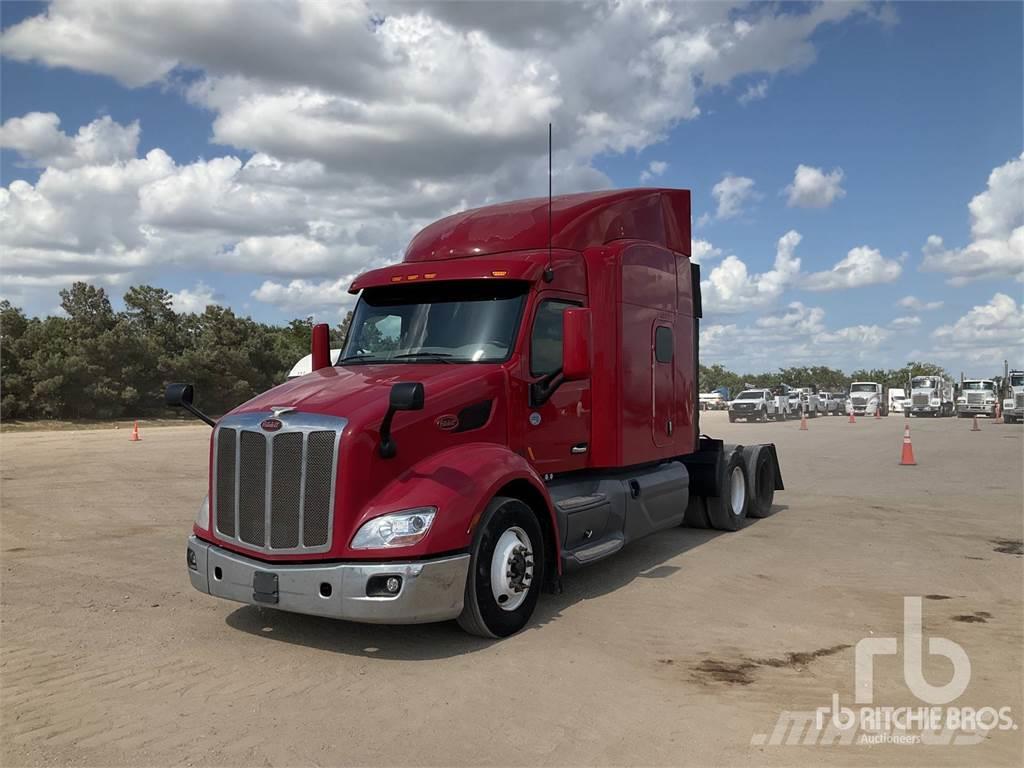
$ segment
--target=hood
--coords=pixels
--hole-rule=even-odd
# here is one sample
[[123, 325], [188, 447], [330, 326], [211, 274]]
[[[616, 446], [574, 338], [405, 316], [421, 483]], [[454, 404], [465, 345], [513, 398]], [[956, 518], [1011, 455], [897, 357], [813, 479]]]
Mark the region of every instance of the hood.
[[322, 413], [346, 417], [353, 424], [379, 420], [387, 408], [392, 385], [401, 382], [423, 382], [427, 410], [442, 392], [449, 396], [467, 387], [476, 386], [483, 379], [500, 372], [500, 366], [493, 364], [428, 364], [365, 364], [327, 367], [275, 387], [234, 409], [232, 413], [268, 411], [274, 406], [293, 407], [304, 412]]

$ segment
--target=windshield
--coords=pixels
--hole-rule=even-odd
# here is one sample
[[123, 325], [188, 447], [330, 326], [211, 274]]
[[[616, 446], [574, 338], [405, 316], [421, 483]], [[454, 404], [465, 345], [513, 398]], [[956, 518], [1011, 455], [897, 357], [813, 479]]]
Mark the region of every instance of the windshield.
[[965, 390], [994, 390], [994, 383], [990, 381], [964, 381], [962, 388]]
[[1024, 375], [1010, 375], [1010, 385], [1014, 387], [1024, 386]]
[[938, 386], [938, 380], [931, 377], [916, 377], [912, 379], [912, 387], [917, 388], [933, 388]]
[[740, 393], [736, 398], [742, 400], [749, 399], [760, 399], [763, 397], [763, 393], [760, 391], [745, 391]]
[[512, 350], [528, 285], [522, 282], [478, 280], [371, 288], [364, 291], [354, 311], [346, 345], [338, 365], [389, 361], [406, 363], [441, 362], [499, 362], [508, 358]]
[[877, 391], [876, 385], [872, 383], [855, 383], [851, 385], [851, 392], [869, 392], [873, 393]]

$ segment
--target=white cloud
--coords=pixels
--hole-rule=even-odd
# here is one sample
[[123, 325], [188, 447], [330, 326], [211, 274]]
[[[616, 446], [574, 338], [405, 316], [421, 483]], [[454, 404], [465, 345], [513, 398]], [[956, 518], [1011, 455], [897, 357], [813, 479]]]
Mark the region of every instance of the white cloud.
[[717, 202], [716, 218], [720, 220], [734, 218], [743, 212], [743, 208], [746, 203], [759, 199], [760, 195], [754, 188], [755, 184], [753, 180], [747, 177], [737, 176], [726, 174], [712, 189], [712, 194]]
[[877, 348], [892, 335], [890, 331], [877, 325], [866, 325], [859, 325], [842, 328], [832, 332], [821, 333], [814, 337], [814, 343], [821, 344], [850, 345], [862, 352], [867, 348]]
[[[151, 84], [186, 90], [188, 99], [212, 114], [212, 141], [246, 152], [179, 164], [158, 148], [138, 159], [139, 126], [100, 118], [69, 136], [51, 113], [30, 113], [3, 123], [3, 142], [27, 162], [45, 168], [35, 184], [19, 181], [0, 191], [0, 244], [4, 249], [4, 284], [84, 276], [108, 282], [129, 280], [160, 267], [206, 267], [321, 282], [399, 258], [403, 246], [418, 227], [454, 209], [546, 192], [545, 124], [555, 125], [555, 192], [609, 187], [611, 181], [592, 164], [598, 155], [641, 151], [664, 139], [674, 124], [699, 116], [698, 94], [734, 80], [797, 70], [814, 62], [814, 31], [852, 16], [878, 17], [868, 6], [823, 3], [801, 11], [766, 6], [738, 11], [725, 4], [609, 2], [507, 5], [281, 2], [255, 12], [245, 0], [183, 4], [166, 0], [103, 4], [56, 0], [40, 14], [6, 28], [0, 39], [6, 58], [112, 76], [131, 88]], [[716, 197], [722, 217], [735, 215], [756, 193], [725, 182]], [[188, 86], [179, 81], [179, 72], [190, 72]]]
[[105, 165], [134, 158], [140, 135], [140, 125], [137, 121], [125, 126], [116, 123], [107, 115], [81, 127], [74, 138], [59, 131], [60, 119], [55, 113], [32, 112], [23, 116], [8, 119], [0, 127], [0, 147], [16, 151], [25, 162], [37, 167], [74, 168], [87, 165]]
[[829, 206], [836, 200], [845, 197], [846, 191], [840, 186], [845, 175], [840, 167], [825, 174], [822, 169], [799, 164], [795, 172], [793, 182], [783, 190], [788, 196], [787, 205], [791, 207], [816, 208], [824, 208]]
[[768, 81], [764, 79], [756, 84], [749, 85], [745, 91], [737, 98], [740, 104], [745, 105], [751, 102], [764, 99], [767, 95]]
[[786, 309], [778, 312], [763, 315], [755, 321], [755, 325], [761, 328], [773, 329], [787, 333], [812, 334], [820, 333], [826, 331], [823, 323], [825, 312], [822, 307], [808, 307], [800, 302], [791, 302]]
[[694, 263], [700, 264], [720, 258], [722, 255], [722, 250], [714, 246], [708, 241], [700, 239], [693, 239], [691, 242], [691, 251], [690, 260]]
[[897, 303], [898, 306], [915, 311], [926, 311], [938, 309], [942, 307], [944, 302], [940, 300], [925, 302], [912, 295], [908, 295], [900, 299]]
[[273, 305], [281, 309], [293, 311], [307, 311], [351, 304], [354, 299], [347, 291], [354, 275], [335, 280], [313, 281], [303, 279], [296, 279], [284, 284], [268, 280], [250, 294], [259, 301]]
[[989, 360], [993, 365], [1005, 357], [1019, 356], [1024, 350], [1024, 305], [1019, 305], [1011, 296], [997, 292], [988, 303], [975, 306], [953, 324], [941, 326], [933, 332], [933, 338], [947, 348], [966, 353], [971, 360]]
[[921, 325], [921, 318], [917, 316], [902, 316], [893, 319], [889, 324], [891, 328], [900, 329], [910, 329]]
[[968, 205], [971, 218], [972, 242], [963, 248], [947, 248], [939, 235], [930, 235], [922, 249], [923, 256], [922, 269], [948, 273], [950, 284], [959, 285], [978, 279], [1007, 277], [1024, 283], [1024, 152], [1018, 157], [993, 170], [989, 176], [986, 190], [973, 198]]
[[810, 274], [805, 277], [802, 284], [806, 289], [816, 291], [826, 291], [875, 285], [896, 281], [902, 272], [902, 267], [897, 261], [885, 259], [878, 250], [865, 246], [860, 246], [850, 250], [847, 255], [830, 270]]
[[640, 175], [640, 182], [645, 183], [651, 180], [655, 177], [663, 175], [668, 167], [668, 163], [664, 161], [651, 161], [648, 166]]
[[217, 303], [213, 289], [200, 280], [193, 289], [184, 288], [171, 294], [172, 304], [175, 311], [182, 313], [202, 313], [208, 305]]
[[782, 294], [783, 290], [794, 282], [800, 273], [800, 259], [794, 256], [794, 250], [801, 240], [801, 234], [791, 230], [779, 239], [772, 271], [750, 275], [746, 264], [734, 255], [727, 256], [701, 284], [704, 305], [708, 313], [736, 313], [770, 304]]

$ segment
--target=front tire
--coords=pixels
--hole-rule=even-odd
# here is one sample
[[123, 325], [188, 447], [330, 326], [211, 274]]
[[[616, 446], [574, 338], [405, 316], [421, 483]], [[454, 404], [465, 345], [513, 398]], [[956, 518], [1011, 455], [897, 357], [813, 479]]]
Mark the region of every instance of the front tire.
[[463, 610], [457, 620], [460, 626], [471, 634], [487, 638], [502, 638], [516, 633], [526, 625], [534, 611], [545, 575], [544, 536], [540, 523], [531, 508], [519, 499], [495, 496], [483, 513], [474, 536]]

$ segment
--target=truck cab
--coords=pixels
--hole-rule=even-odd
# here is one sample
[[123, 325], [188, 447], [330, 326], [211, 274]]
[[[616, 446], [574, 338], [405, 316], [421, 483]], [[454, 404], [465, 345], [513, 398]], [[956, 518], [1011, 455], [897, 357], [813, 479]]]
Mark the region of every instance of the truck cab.
[[873, 415], [877, 413], [883, 416], [888, 416], [889, 410], [889, 405], [885, 388], [882, 384], [875, 382], [851, 382], [847, 409], [857, 415]]
[[1003, 401], [1002, 410], [1004, 420], [1008, 423], [1020, 423], [1024, 417], [1024, 371], [1018, 370], [1010, 370], [1006, 378], [1006, 397]]
[[[610, 556], [631, 541], [683, 522], [735, 531], [747, 515], [768, 514], [771, 495], [782, 483], [773, 446], [731, 446], [699, 436], [697, 383], [698, 325], [701, 313], [699, 267], [690, 263], [690, 196], [687, 190], [628, 190], [519, 201], [463, 212], [430, 225], [413, 238], [401, 263], [357, 276], [349, 290], [357, 298], [346, 342], [334, 365], [329, 358], [326, 325], [313, 328], [311, 373], [273, 388], [212, 423], [208, 496], [199, 510], [188, 545], [189, 574], [196, 589], [223, 599], [365, 622], [416, 623], [456, 618], [466, 631], [486, 637], [505, 637], [526, 625], [543, 586], [557, 590], [562, 574]], [[195, 410], [189, 385], [171, 385], [167, 403]]]
[[998, 397], [996, 381], [987, 379], [966, 379], [961, 382], [960, 393], [957, 399], [957, 416], [963, 418], [978, 415], [995, 416]]
[[910, 383], [909, 409], [908, 416], [951, 416], [955, 410], [952, 384], [944, 377], [937, 375], [913, 376]]

